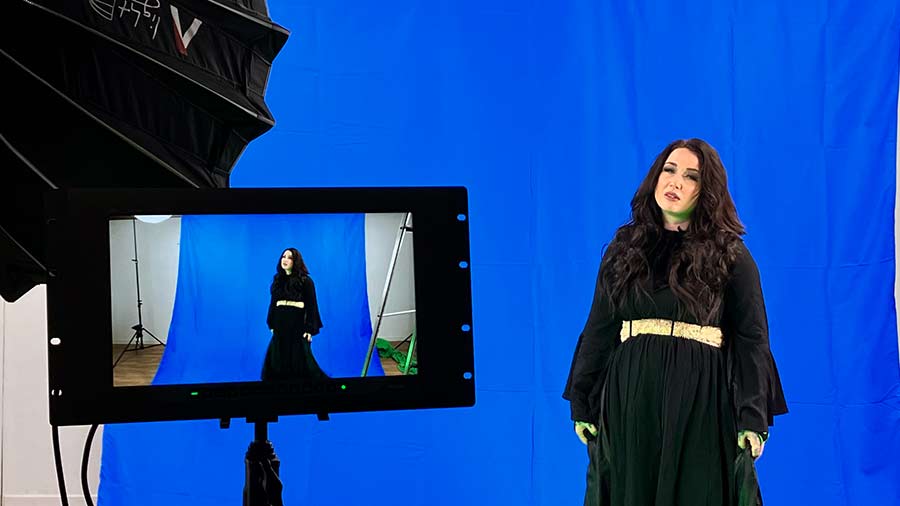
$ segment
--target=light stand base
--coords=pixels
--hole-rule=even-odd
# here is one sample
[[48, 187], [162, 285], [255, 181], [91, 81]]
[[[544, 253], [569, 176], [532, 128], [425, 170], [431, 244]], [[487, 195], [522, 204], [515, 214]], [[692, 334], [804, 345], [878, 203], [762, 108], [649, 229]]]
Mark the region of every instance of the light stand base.
[[[135, 331], [123, 350], [116, 359], [113, 365], [113, 369], [118, 364], [125, 354], [127, 352], [134, 352], [159, 346], [164, 346], [166, 345], [151, 332], [140, 324], [130, 327]], [[149, 334], [157, 343], [157, 344], [144, 345], [143, 334], [145, 333]], [[130, 349], [129, 348], [134, 342], [134, 347]]]

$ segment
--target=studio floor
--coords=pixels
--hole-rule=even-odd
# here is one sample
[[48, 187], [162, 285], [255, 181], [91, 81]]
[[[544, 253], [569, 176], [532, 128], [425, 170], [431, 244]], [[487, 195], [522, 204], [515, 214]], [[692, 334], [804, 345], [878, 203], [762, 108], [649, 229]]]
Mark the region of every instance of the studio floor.
[[[149, 385], [152, 381], [162, 357], [165, 347], [156, 345], [142, 350], [127, 351], [114, 369], [114, 386], [136, 386]], [[396, 362], [388, 358], [380, 358], [386, 376], [402, 375]], [[121, 344], [114, 344], [112, 357], [113, 361], [120, 355], [125, 346]], [[408, 349], [408, 343], [403, 343], [397, 349], [405, 353]]]

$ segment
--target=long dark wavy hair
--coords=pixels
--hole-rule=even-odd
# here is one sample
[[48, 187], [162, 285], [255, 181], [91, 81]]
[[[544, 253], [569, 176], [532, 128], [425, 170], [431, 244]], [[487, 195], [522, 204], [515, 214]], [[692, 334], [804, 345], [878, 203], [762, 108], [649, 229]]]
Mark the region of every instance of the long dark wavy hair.
[[[276, 271], [269, 291], [273, 294], [277, 291], [284, 293], [289, 293], [295, 295], [299, 295], [302, 286], [306, 279], [309, 275], [309, 271], [300, 252], [295, 248], [287, 248], [282, 253], [278, 260], [276, 267]], [[294, 263], [290, 276], [281, 266], [281, 259], [285, 252], [290, 252]]]
[[725, 169], [716, 150], [705, 141], [696, 138], [671, 142], [656, 158], [631, 200], [631, 219], [618, 229], [608, 247], [601, 272], [602, 284], [614, 308], [622, 308], [628, 294], [650, 297], [652, 261], [651, 252], [663, 233], [664, 227], [662, 212], [655, 199], [655, 189], [668, 156], [677, 148], [687, 148], [699, 159], [699, 195], [680, 248], [674, 251], [668, 273], [668, 284], [678, 300], [702, 325], [710, 324], [721, 308], [724, 289], [730, 268], [735, 259], [740, 238], [745, 232], [728, 189]]

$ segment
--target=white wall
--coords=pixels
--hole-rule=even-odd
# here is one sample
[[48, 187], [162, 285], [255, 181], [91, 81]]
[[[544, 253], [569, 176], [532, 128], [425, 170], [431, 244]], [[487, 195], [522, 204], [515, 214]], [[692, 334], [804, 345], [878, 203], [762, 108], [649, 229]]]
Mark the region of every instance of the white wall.
[[6, 384], [4, 374], [5, 323], [6, 302], [0, 297], [0, 506], [4, 502], [3, 497], [3, 450], [5, 441], [3, 427], [4, 410], [3, 401], [4, 397], [3, 393]]
[[[163, 342], [166, 342], [172, 315], [178, 270], [181, 220], [178, 216], [157, 224], [152, 224], [136, 221], [141, 298], [143, 302], [142, 313], [144, 327]], [[135, 332], [130, 328], [138, 322], [136, 282], [134, 259], [134, 238], [131, 220], [117, 220], [110, 223], [110, 271], [111, 283], [113, 343], [126, 344]], [[155, 342], [149, 335], [145, 335], [144, 344], [151, 344]]]
[[[2, 420], [0, 424], [2, 431], [2, 477], [2, 498], [0, 502], [5, 506], [47, 506], [60, 504], [53, 456], [51, 431], [49, 423], [47, 361], [46, 286], [37, 286], [13, 304], [1, 301], [3, 318], [0, 335], [2, 354]], [[85, 504], [81, 495], [80, 474], [81, 458], [87, 427], [65, 427], [60, 429], [60, 443], [68, 494], [72, 505]], [[89, 468], [89, 480], [95, 499], [98, 484], [102, 434], [102, 428], [96, 433]]]
[[[367, 214], [366, 219], [366, 251], [368, 296], [373, 332], [381, 302], [389, 264], [397, 236], [404, 214], [396, 214]], [[403, 241], [387, 300], [386, 313], [415, 309], [415, 296], [413, 272], [413, 236], [407, 233]], [[415, 314], [385, 317], [377, 336], [389, 340], [403, 340], [415, 329]]]

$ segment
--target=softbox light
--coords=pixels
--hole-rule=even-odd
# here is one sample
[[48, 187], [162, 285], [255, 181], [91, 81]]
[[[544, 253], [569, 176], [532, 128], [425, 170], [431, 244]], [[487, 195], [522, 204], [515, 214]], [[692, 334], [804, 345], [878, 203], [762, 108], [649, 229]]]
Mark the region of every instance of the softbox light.
[[272, 62], [285, 43], [289, 32], [271, 21], [265, 0], [10, 0], [0, 21], [0, 74], [4, 79], [5, 105], [0, 122], [0, 296], [11, 303], [48, 276], [44, 268], [43, 193], [51, 188], [185, 187], [227, 187], [232, 168], [249, 142], [271, 128], [275, 122], [263, 99]]

